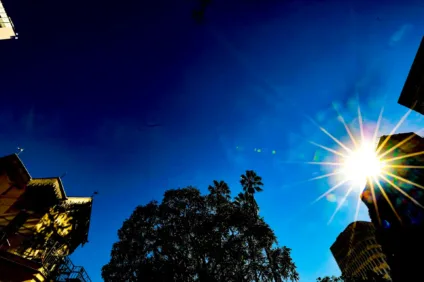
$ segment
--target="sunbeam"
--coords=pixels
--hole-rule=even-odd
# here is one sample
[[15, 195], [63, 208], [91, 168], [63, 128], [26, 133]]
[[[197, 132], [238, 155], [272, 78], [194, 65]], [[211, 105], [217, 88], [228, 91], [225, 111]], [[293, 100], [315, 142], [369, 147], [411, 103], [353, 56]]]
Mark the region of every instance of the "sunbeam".
[[340, 174], [340, 172], [333, 172], [331, 173], [330, 173], [322, 175], [312, 178], [311, 178], [308, 180], [306, 181], [312, 181], [320, 179], [325, 178], [332, 176], [334, 176], [338, 174]]
[[402, 222], [402, 220], [389, 198], [383, 187], [381, 185], [379, 181], [376, 182], [376, 183], [380, 191], [387, 202], [395, 215], [399, 221], [401, 224]]
[[423, 207], [419, 202], [414, 199], [408, 194], [404, 191], [392, 181], [388, 179], [388, 178], [383, 175], [382, 174], [381, 178], [391, 185], [394, 188], [399, 192], [405, 196], [409, 199], [415, 204], [420, 207], [424, 209], [424, 205]]
[[347, 198], [355, 187], [352, 183], [344, 196], [337, 206], [335, 210], [329, 220], [327, 224], [330, 225], [337, 213], [343, 205], [345, 202]]
[[306, 162], [306, 164], [321, 165], [336, 166], [342, 166], [343, 164], [343, 162]]
[[402, 177], [389, 172], [385, 171], [385, 175], [386, 174], [402, 181], [406, 183], [414, 186], [421, 189], [424, 189], [424, 186], [414, 182]]
[[339, 140], [331, 134], [324, 128], [321, 126], [311, 118], [308, 119], [314, 124], [324, 133], [334, 141], [341, 147], [347, 151], [349, 154], [352, 150], [345, 145]]
[[405, 169], [409, 168], [418, 169], [424, 169], [424, 166], [414, 165], [386, 165], [388, 164], [384, 165], [387, 167], [394, 168], [401, 168]]
[[392, 130], [387, 136], [378, 148], [376, 153], [379, 154], [381, 150], [386, 144], [389, 140], [390, 138], [403, 123], [407, 117], [408, 117], [412, 110], [413, 109], [409, 109], [402, 117], [399, 121], [394, 127]]
[[338, 151], [327, 147], [319, 144], [315, 142], [311, 141], [308, 142], [315, 146], [316, 146], [325, 150], [341, 157], [344, 158], [345, 156], [344, 154]]
[[[370, 184], [372, 200], [379, 224], [381, 225], [381, 220], [377, 203], [376, 194], [375, 196], [374, 182], [376, 182], [379, 180], [374, 177], [372, 182], [371, 180], [370, 183]], [[359, 199], [358, 202], [359, 204]], [[358, 209], [359, 211], [359, 208]], [[355, 219], [356, 221], [356, 218]]]
[[424, 151], [419, 151], [421, 152], [417, 152], [408, 154], [401, 156], [390, 158], [391, 159], [387, 159], [383, 160], [387, 163], [390, 162], [397, 160], [400, 160], [405, 159], [411, 157], [422, 155], [424, 154]]
[[349, 128], [344, 118], [340, 113], [337, 108], [335, 104], [333, 102], [333, 107], [336, 112], [338, 116], [338, 119], [343, 125], [350, 138], [350, 139], [354, 145], [355, 148], [358, 148], [358, 145], [356, 139], [354, 137], [352, 132]]
[[365, 139], [363, 129], [363, 121], [361, 112], [360, 107], [358, 104], [357, 114], [358, 112], [358, 118], [359, 126], [361, 141], [362, 143]]
[[[415, 136], [412, 134], [400, 142], [398, 143], [394, 146], [390, 148], [381, 154], [379, 155], [381, 159], [382, 158], [388, 154], [401, 146], [412, 139]], [[420, 132], [424, 129], [422, 129], [418, 131], [417, 130], [416, 134], [420, 134]]]
[[357, 203], [354, 217], [354, 221], [356, 222], [358, 218], [359, 214], [360, 205], [361, 201], [361, 198], [358, 194], [357, 199]]
[[312, 202], [312, 204], [316, 203], [317, 202], [321, 199], [329, 194], [340, 187], [341, 186], [343, 185], [348, 181], [346, 180], [342, 181], [341, 181], [332, 187], [323, 194], [317, 198], [317, 199]]
[[372, 139], [373, 142], [376, 142], [379, 131], [380, 126], [383, 115], [384, 109], [384, 107], [382, 107], [382, 109], [380, 111], [379, 116], [377, 120], [377, 123], [375, 127], [374, 132]]

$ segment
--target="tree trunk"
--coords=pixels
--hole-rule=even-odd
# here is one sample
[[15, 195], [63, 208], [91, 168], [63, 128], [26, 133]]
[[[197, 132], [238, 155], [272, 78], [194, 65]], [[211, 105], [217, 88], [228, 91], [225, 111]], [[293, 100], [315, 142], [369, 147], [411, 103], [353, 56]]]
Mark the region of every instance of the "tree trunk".
[[258, 276], [256, 264], [256, 253], [254, 249], [254, 245], [252, 241], [252, 237], [250, 235], [248, 240], [251, 259], [252, 262], [253, 260], [254, 265], [253, 269], [254, 273], [255, 281], [258, 282], [260, 281]]
[[273, 260], [270, 252], [270, 248], [265, 248], [266, 256], [267, 254], [268, 261], [270, 265], [274, 279], [275, 282], [280, 282], [282, 281], [281, 278], [276, 271], [276, 267]]

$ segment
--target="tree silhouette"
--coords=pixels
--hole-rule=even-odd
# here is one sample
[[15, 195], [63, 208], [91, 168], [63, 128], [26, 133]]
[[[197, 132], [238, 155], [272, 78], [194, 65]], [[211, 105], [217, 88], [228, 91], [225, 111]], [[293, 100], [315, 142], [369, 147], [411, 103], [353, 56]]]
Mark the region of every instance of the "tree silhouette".
[[197, 23], [201, 23], [204, 21], [205, 13], [209, 5], [211, 4], [212, 0], [199, 0], [198, 3], [198, 7], [193, 10], [192, 11], [192, 17]]
[[[135, 281], [277, 281], [298, 281], [299, 277], [291, 257], [289, 248], [278, 246], [274, 232], [256, 212], [252, 212], [252, 198], [246, 197], [250, 187], [259, 187], [263, 185], [259, 177], [252, 171], [247, 171], [241, 181], [245, 192], [232, 200], [229, 186], [224, 181], [215, 181], [209, 186], [207, 195], [202, 195], [198, 189], [191, 187], [167, 190], [161, 203], [154, 201], [136, 208], [129, 219], [125, 220], [118, 233], [119, 240], [113, 245], [110, 262], [102, 268], [102, 277], [106, 282]], [[254, 188], [255, 192], [260, 191]]]
[[390, 281], [388, 280], [381, 275], [374, 273], [376, 272], [368, 271], [366, 278], [362, 277], [353, 277], [345, 276], [343, 275], [339, 277], [333, 276], [331, 277], [327, 276], [322, 278], [318, 278], [316, 282], [386, 282]]

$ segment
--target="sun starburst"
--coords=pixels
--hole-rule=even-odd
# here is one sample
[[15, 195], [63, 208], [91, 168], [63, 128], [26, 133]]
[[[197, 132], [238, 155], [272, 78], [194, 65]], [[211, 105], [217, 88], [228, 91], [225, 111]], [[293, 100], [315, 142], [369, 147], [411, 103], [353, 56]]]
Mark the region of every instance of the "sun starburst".
[[398, 219], [401, 220], [393, 204], [390, 200], [385, 191], [381, 182], [388, 184], [418, 206], [424, 208], [412, 197], [398, 185], [395, 184], [390, 178], [419, 188], [424, 190], [424, 186], [418, 184], [397, 174], [397, 169], [424, 169], [424, 166], [398, 164], [406, 162], [397, 162], [400, 160], [424, 154], [424, 152], [417, 152], [389, 158], [389, 154], [410, 140], [414, 135], [410, 136], [393, 146], [385, 146], [389, 140], [391, 136], [395, 133], [411, 112], [411, 109], [403, 116], [386, 137], [382, 140], [378, 137], [379, 133], [379, 129], [383, 114], [383, 109], [381, 110], [372, 136], [368, 138], [364, 132], [364, 125], [359, 105], [357, 112], [359, 127], [359, 133], [355, 135], [335, 105], [333, 105], [338, 115], [338, 119], [343, 125], [350, 140], [351, 146], [335, 137], [327, 130], [316, 123], [313, 119], [309, 118], [321, 131], [335, 142], [339, 147], [338, 151], [309, 140], [309, 143], [326, 151], [333, 157], [334, 161], [318, 162], [320, 161], [308, 162], [308, 164], [319, 165], [331, 168], [331, 172], [317, 176], [307, 181], [328, 178], [336, 178], [336, 183], [314, 201], [314, 203], [325, 197], [331, 196], [333, 192], [343, 186], [348, 187], [343, 197], [339, 200], [336, 208], [329, 221], [329, 224], [343, 205], [350, 194], [355, 191], [357, 192], [357, 202], [355, 216], [355, 220], [357, 220], [361, 200], [360, 195], [365, 187], [370, 188], [374, 205], [378, 215], [378, 208], [375, 193], [377, 189], [386, 200]]
[[354, 150], [346, 156], [340, 169], [340, 173], [342, 174], [342, 177], [349, 181], [356, 187], [360, 189], [362, 187], [366, 184], [367, 179], [380, 176], [381, 173], [384, 166], [384, 163], [375, 152], [375, 146], [370, 142], [366, 140], [362, 140], [358, 148]]

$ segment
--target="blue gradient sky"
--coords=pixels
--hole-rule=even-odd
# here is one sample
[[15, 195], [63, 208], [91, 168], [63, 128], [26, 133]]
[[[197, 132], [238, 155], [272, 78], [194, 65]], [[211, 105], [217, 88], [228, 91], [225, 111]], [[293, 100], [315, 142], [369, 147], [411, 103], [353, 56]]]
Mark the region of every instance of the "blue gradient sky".
[[[338, 138], [344, 138], [346, 134], [331, 106], [332, 101], [339, 103], [346, 118], [354, 127], [358, 96], [366, 124], [374, 124], [381, 108], [385, 104], [382, 133], [387, 133], [407, 110], [396, 103], [424, 30], [424, 6], [417, 1], [372, 5], [367, 1], [287, 1], [283, 5], [276, 1], [215, 1], [207, 11], [206, 25], [198, 26], [191, 21], [190, 12], [196, 1], [144, 1], [130, 1], [125, 4], [109, 1], [55, 1], [3, 0], [19, 34], [19, 40], [0, 41], [1, 66], [0, 151], [2, 155], [13, 153], [18, 145], [26, 149], [21, 156], [33, 177], [68, 175], [63, 179], [68, 196], [90, 196], [95, 189], [101, 191], [94, 204], [89, 243], [72, 256], [75, 263], [86, 267], [93, 281], [101, 281], [100, 268], [108, 262], [112, 243], [117, 240], [116, 231], [137, 205], [161, 198], [166, 189], [194, 185], [204, 191], [213, 179], [227, 181], [235, 193], [239, 191], [238, 177], [247, 169], [256, 170], [263, 178], [266, 190], [257, 197], [262, 214], [277, 234], [280, 244], [291, 248], [302, 282], [312, 282], [319, 276], [340, 273], [329, 249], [339, 232], [353, 220], [356, 195], [351, 196], [331, 224], [327, 223], [337, 204], [324, 199], [316, 204], [309, 204], [335, 182], [327, 179], [292, 185], [323, 173], [319, 167], [301, 163], [321, 154], [307, 139], [333, 148], [334, 143], [304, 116], [313, 118]], [[423, 119], [412, 113], [398, 132], [416, 130]], [[368, 219], [366, 209], [361, 205], [360, 219]], [[146, 128], [145, 123], [160, 123], [162, 127]], [[347, 190], [343, 187], [334, 195], [337, 200]]]

